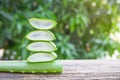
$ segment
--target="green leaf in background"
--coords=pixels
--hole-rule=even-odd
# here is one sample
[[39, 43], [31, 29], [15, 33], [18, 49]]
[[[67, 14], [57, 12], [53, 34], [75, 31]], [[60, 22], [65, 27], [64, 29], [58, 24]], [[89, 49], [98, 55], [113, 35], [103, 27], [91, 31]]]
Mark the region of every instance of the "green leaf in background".
[[[0, 48], [3, 48], [5, 51], [3, 57], [3, 59], [26, 59], [30, 52], [24, 48], [26, 47], [29, 42], [28, 40], [25, 40], [24, 36], [32, 30], [36, 30], [30, 26], [32, 25], [29, 25], [27, 20], [32, 17], [41, 18], [45, 18], [53, 20], [54, 20], [59, 24], [51, 31], [56, 34], [56, 43], [58, 48], [59, 49], [55, 52], [58, 53], [58, 58], [61, 59], [90, 59], [105, 58], [109, 55], [110, 59], [117, 51], [118, 55], [120, 52], [120, 46], [119, 39], [120, 41], [118, 34], [114, 34], [117, 32], [120, 33], [120, 24], [119, 26], [120, 20], [120, 6], [118, 0], [61, 0], [11, 0], [0, 0]], [[109, 35], [113, 34], [113, 36], [112, 37]]]

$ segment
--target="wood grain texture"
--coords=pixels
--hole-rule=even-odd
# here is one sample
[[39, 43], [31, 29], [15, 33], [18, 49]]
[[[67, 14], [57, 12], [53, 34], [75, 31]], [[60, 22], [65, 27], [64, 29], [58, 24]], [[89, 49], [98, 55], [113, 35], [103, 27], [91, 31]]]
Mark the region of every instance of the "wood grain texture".
[[64, 72], [60, 74], [30, 74], [14, 73], [6, 73], [0, 72], [0, 80], [120, 80], [120, 60], [62, 60], [62, 64], [64, 69]]

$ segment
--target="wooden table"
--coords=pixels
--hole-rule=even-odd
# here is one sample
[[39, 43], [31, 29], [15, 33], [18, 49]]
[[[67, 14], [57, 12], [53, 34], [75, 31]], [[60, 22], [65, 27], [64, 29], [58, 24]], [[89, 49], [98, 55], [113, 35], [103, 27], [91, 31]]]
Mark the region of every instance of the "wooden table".
[[30, 74], [14, 73], [0, 73], [0, 80], [120, 80], [120, 60], [62, 60], [62, 64], [64, 68], [64, 72], [60, 74]]

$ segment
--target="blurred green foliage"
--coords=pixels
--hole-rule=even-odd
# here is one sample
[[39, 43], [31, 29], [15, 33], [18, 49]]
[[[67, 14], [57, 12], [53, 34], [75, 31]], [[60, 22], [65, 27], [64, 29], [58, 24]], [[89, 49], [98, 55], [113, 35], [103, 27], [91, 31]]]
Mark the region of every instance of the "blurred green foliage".
[[29, 32], [35, 29], [31, 27], [28, 22], [28, 18], [34, 17], [41, 18], [45, 18], [54, 20], [58, 22], [58, 25], [51, 31], [56, 35], [57, 39], [56, 42], [55, 42], [58, 48], [57, 52], [58, 54], [58, 58], [61, 59], [92, 59], [101, 58], [107, 55], [108, 53], [110, 56], [114, 53], [114, 49], [120, 51], [120, 45], [119, 43], [112, 40], [109, 35], [112, 33], [115, 33], [115, 31], [120, 31], [120, 27], [117, 25], [120, 12], [120, 4], [119, 0], [0, 0], [0, 48], [4, 48], [5, 50], [4, 54], [3, 59], [26, 59], [29, 55], [30, 52], [25, 49], [26, 45], [30, 42], [28, 40], [23, 37]]

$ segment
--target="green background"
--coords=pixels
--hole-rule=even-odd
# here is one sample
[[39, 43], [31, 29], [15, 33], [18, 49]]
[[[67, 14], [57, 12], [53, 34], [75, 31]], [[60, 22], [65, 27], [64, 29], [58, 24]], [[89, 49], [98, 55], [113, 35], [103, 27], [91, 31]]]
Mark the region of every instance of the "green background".
[[32, 28], [28, 22], [28, 19], [33, 17], [38, 18], [45, 18], [57, 21], [58, 25], [53, 29], [51, 30], [55, 35], [57, 39], [54, 41], [56, 44], [58, 49], [56, 52], [58, 55], [58, 59], [99, 59], [114, 58], [114, 56], [119, 59], [120, 55], [120, 33], [119, 35], [120, 29], [120, 1], [118, 0], [0, 0], [0, 48], [4, 49], [5, 50], [2, 59], [6, 59], [10, 60], [13, 59], [18, 60], [18, 59], [22, 60], [27, 58], [29, 56], [30, 52], [25, 49], [25, 48], [29, 42], [24, 36], [31, 31], [35, 29], [33, 28]]

